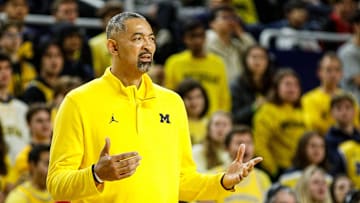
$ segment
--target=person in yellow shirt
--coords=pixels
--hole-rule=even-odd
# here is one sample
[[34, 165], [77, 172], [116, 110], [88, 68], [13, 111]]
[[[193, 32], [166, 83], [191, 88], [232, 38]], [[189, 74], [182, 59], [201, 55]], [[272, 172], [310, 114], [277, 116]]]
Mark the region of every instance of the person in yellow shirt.
[[5, 203], [54, 203], [54, 201], [49, 193], [46, 188], [46, 178], [48, 169], [49, 159], [49, 155], [50, 145], [35, 145], [31, 150], [29, 154], [28, 162], [30, 167], [30, 173], [31, 175], [29, 180], [19, 185], [11, 191], [5, 201]]
[[205, 36], [205, 29], [202, 23], [196, 20], [192, 20], [184, 24], [184, 41], [188, 50], [172, 55], [168, 58], [165, 64], [165, 87], [173, 90], [186, 78], [191, 78], [200, 82], [204, 86], [209, 98], [209, 109], [207, 117], [216, 111], [221, 110], [229, 112], [231, 108], [231, 102], [230, 91], [226, 75], [225, 65], [220, 57], [212, 53], [207, 52], [204, 47], [206, 39]]
[[11, 182], [16, 184], [21, 183], [29, 178], [29, 165], [27, 161], [30, 152], [33, 146], [42, 144], [43, 145], [49, 145], [51, 141], [52, 129], [50, 108], [44, 104], [38, 103], [39, 104], [34, 104], [30, 106], [26, 116], [27, 123], [30, 131], [31, 136], [31, 140], [29, 144], [22, 149], [17, 156], [12, 171], [10, 178]]
[[[329, 52], [324, 55], [320, 60], [318, 70], [318, 74], [320, 81], [320, 86], [306, 93], [302, 98], [302, 105], [304, 110], [305, 118], [306, 125], [311, 129], [317, 131], [322, 135], [325, 136], [331, 126], [335, 124], [335, 121], [331, 115], [330, 110], [330, 100], [333, 95], [341, 93], [343, 90], [339, 88], [339, 84], [343, 74], [342, 65], [341, 61], [335, 53]], [[357, 115], [354, 119], [354, 123], [358, 126], [359, 122], [359, 118]], [[358, 109], [356, 106], [356, 113], [358, 116]]]
[[214, 175], [206, 175], [198, 173], [191, 155], [191, 146], [186, 113], [182, 100], [176, 93], [154, 84], [146, 73], [151, 66], [155, 49], [155, 39], [154, 34], [149, 24], [144, 17], [136, 13], [124, 12], [112, 17], [107, 26], [107, 47], [112, 56], [112, 66], [106, 70], [103, 76], [77, 88], [68, 94], [61, 105], [55, 120], [53, 137], [51, 146], [49, 170], [46, 184], [51, 195], [55, 200], [68, 201], [75, 203], [105, 202], [126, 203], [154, 202], [163, 203], [176, 203], [180, 200], [187, 201], [209, 198], [215, 198], [228, 190], [234, 190], [234, 186], [247, 177], [254, 167], [263, 158], [257, 157], [247, 162], [243, 162], [245, 146], [241, 145], [238, 152], [238, 156], [225, 172]]
[[202, 85], [198, 82], [192, 79], [186, 79], [180, 83], [176, 91], [184, 101], [189, 123], [189, 128], [191, 139], [192, 145], [202, 143], [206, 136], [207, 124], [208, 120], [205, 116], [208, 110], [209, 103], [206, 91]]
[[104, 31], [97, 35], [93, 37], [89, 40], [89, 44], [91, 51], [93, 62], [93, 66], [95, 74], [95, 77], [99, 77], [104, 73], [105, 69], [111, 65], [111, 56], [107, 49], [106, 44], [107, 39], [105, 29], [107, 24], [111, 17], [123, 11], [123, 7], [121, 2], [116, 0], [109, 0], [111, 1], [106, 1], [106, 3], [97, 11], [97, 15], [101, 18], [102, 22], [102, 24], [104, 27]]
[[[264, 202], [266, 191], [271, 187], [271, 181], [268, 175], [259, 169], [255, 168], [253, 173], [249, 174], [249, 176], [240, 183], [236, 185], [237, 191], [233, 193], [222, 196], [217, 199], [213, 202], [220, 203], [257, 203]], [[237, 150], [240, 144], [245, 144], [246, 148], [244, 157], [244, 161], [249, 161], [254, 155], [254, 146], [251, 129], [247, 126], [242, 125], [236, 126], [226, 135], [225, 142], [225, 147], [233, 160], [236, 156]], [[219, 172], [225, 170], [227, 166], [224, 165], [216, 167], [211, 170]]]
[[274, 75], [274, 83], [267, 102], [262, 105], [260, 109], [256, 113], [254, 119], [254, 137], [256, 154], [264, 157], [264, 161], [261, 163], [261, 167], [270, 174], [274, 181], [279, 175], [291, 166], [291, 160], [295, 152], [298, 141], [306, 129], [303, 113], [300, 104], [300, 99], [301, 91], [299, 78], [295, 72], [291, 69], [281, 69]]

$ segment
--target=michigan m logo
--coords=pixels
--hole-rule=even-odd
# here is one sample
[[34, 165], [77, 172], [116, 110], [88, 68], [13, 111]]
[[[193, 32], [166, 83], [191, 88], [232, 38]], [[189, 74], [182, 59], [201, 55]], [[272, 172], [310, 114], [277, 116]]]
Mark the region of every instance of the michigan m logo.
[[170, 123], [169, 114], [162, 115], [164, 114], [160, 113], [159, 116], [160, 114], [160, 122], [162, 123], [167, 122], [165, 123]]

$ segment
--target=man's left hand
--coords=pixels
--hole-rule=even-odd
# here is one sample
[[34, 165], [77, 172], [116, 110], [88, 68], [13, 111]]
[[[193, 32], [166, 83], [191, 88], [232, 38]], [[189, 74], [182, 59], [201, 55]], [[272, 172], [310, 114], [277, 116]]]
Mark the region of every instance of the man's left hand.
[[243, 159], [245, 152], [245, 145], [241, 144], [238, 150], [236, 159], [234, 160], [227, 170], [222, 180], [222, 184], [225, 188], [230, 190], [231, 189], [237, 184], [241, 182], [244, 178], [248, 176], [251, 171], [253, 170], [254, 166], [263, 160], [263, 158], [262, 157], [258, 157], [254, 158], [247, 162], [243, 163]]

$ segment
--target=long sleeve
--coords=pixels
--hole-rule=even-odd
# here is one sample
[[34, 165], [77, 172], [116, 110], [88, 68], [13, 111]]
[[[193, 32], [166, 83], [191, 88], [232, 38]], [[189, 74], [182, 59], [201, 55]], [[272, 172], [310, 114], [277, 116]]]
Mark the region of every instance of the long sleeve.
[[83, 157], [84, 149], [83, 124], [81, 121], [81, 115], [79, 111], [79, 107], [67, 96], [59, 110], [58, 115], [55, 121], [54, 132], [51, 145], [49, 169], [47, 180], [47, 186], [49, 191], [55, 200], [69, 200], [80, 199], [94, 195], [101, 193], [96, 187], [92, 175], [91, 166], [79, 170]]

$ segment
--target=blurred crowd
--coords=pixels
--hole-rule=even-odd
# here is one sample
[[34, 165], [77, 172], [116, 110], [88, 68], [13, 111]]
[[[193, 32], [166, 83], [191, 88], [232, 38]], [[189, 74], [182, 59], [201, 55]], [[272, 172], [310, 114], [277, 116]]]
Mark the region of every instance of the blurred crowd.
[[[360, 2], [356, 0], [181, 0], [175, 1], [134, 1], [135, 5], [147, 3], [141, 11], [151, 25], [156, 36], [157, 51], [149, 74], [154, 83], [176, 91], [182, 97], [187, 112], [194, 160], [199, 172], [208, 173], [223, 171], [235, 157], [240, 144], [246, 144], [244, 162], [261, 155], [264, 159], [254, 171], [236, 187], [236, 191], [225, 196], [201, 202], [248, 203], [356, 203], [360, 202], [360, 19]], [[122, 0], [107, 0], [101, 8], [96, 9], [74, 0], [2, 0], [0, 4], [2, 12], [0, 26], [0, 202], [13, 203], [27, 202], [36, 203], [55, 202], [45, 188], [53, 123], [58, 109], [67, 93], [88, 81], [101, 77], [105, 70], [111, 66], [111, 58], [106, 46], [106, 25], [110, 18], [116, 14], [127, 10]], [[50, 25], [28, 23], [26, 19], [29, 14], [44, 14], [55, 21]], [[77, 22], [81, 16], [100, 20], [102, 25], [99, 29], [88, 29]], [[265, 45], [259, 40], [266, 31], [275, 29], [278, 34]], [[319, 34], [332, 34], [332, 39], [312, 37]]]

